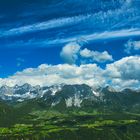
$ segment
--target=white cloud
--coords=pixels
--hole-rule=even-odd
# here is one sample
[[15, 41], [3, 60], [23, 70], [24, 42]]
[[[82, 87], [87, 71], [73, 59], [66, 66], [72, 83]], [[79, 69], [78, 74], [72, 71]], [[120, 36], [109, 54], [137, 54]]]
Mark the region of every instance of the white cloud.
[[82, 63], [83, 62], [87, 60], [90, 60], [92, 62], [98, 62], [100, 63], [108, 61], [113, 61], [112, 55], [110, 55], [107, 51], [101, 52], [96, 51], [92, 51], [86, 48], [85, 49], [81, 49], [81, 46], [78, 44], [74, 42], [72, 43], [70, 43], [66, 45], [63, 47], [61, 52], [60, 53], [61, 58], [67, 63], [70, 64], [75, 64], [79, 57], [79, 59]]
[[117, 79], [118, 78], [112, 80], [112, 86], [117, 89], [122, 89], [120, 90], [127, 88], [135, 88], [133, 89], [137, 88], [140, 88], [140, 81], [132, 79], [131, 80], [127, 80]]
[[124, 51], [129, 54], [134, 51], [136, 51], [140, 50], [140, 41], [135, 41], [129, 40], [125, 45], [125, 50]]
[[122, 87], [120, 88], [131, 87], [137, 88], [139, 87], [140, 89], [140, 56], [132, 56], [123, 58], [122, 59], [111, 64], [109, 64], [107, 65], [105, 70], [104, 73], [104, 77], [107, 77], [105, 78], [109, 80], [114, 87]]
[[80, 55], [83, 57], [88, 58], [92, 56], [92, 52], [86, 48], [85, 49], [80, 51]]
[[113, 59], [111, 55], [106, 51], [102, 52], [94, 51], [92, 51], [86, 48], [85, 49], [80, 51], [80, 55], [84, 58], [89, 58], [93, 61], [100, 62], [113, 61]]
[[60, 54], [61, 58], [67, 63], [70, 64], [74, 64], [78, 58], [78, 54], [80, 50], [81, 46], [76, 43], [70, 43], [68, 44], [62, 48], [62, 50]]
[[113, 63], [106, 65], [106, 66], [105, 70], [99, 67], [95, 64], [86, 64], [78, 66], [76, 65], [63, 64], [55, 65], [51, 65], [43, 64], [39, 66], [36, 68], [29, 68], [24, 70], [20, 72], [15, 73], [14, 75], [7, 78], [1, 78], [0, 81], [0, 86], [3, 85], [13, 86], [16, 84], [21, 85], [25, 83], [30, 83], [28, 84], [35, 85], [48, 86], [56, 84], [63, 84], [61, 83], [68, 84], [87, 84], [94, 87], [94, 88], [101, 87], [105, 86], [109, 84], [114, 87], [119, 89], [126, 88], [140, 88], [140, 56], [129, 56], [131, 57], [126, 57]]
[[74, 65], [65, 64], [57, 65], [53, 65], [55, 66], [43, 64], [36, 68], [30, 68], [26, 69], [21, 72], [18, 72], [14, 74], [14, 75], [4, 79], [0, 79], [0, 84], [2, 85], [7, 84], [5, 85], [13, 86], [16, 84], [23, 85], [21, 84], [28, 83], [34, 85], [38, 85], [45, 86], [45, 85], [49, 86], [55, 84], [59, 84], [63, 83], [68, 84], [82, 84], [84, 83], [96, 87], [99, 85], [103, 84], [104, 80], [98, 74], [99, 71], [101, 74], [102, 70], [95, 64], [90, 64], [78, 66]]
[[134, 79], [136, 80], [140, 80], [140, 56], [132, 56], [123, 58], [122, 59], [111, 64], [108, 64], [106, 68], [106, 72], [110, 77], [115, 78], [120, 78], [126, 80]]

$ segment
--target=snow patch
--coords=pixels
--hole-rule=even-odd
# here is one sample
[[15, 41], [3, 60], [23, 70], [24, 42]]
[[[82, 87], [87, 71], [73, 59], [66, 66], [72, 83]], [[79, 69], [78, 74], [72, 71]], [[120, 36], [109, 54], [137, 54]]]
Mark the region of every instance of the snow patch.
[[65, 99], [66, 105], [68, 107], [72, 107], [73, 106], [77, 107], [81, 107], [82, 99], [80, 99], [80, 95], [74, 95], [74, 97], [70, 97], [67, 99]]

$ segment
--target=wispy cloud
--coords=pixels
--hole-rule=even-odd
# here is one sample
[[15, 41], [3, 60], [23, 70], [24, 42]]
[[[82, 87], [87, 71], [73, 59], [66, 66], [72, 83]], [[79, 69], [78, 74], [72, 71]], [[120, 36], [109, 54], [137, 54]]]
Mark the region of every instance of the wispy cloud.
[[22, 46], [27, 47], [25, 46], [44, 47], [50, 47], [48, 46], [53, 45], [66, 44], [72, 42], [76, 42], [82, 44], [82, 43], [86, 43], [94, 41], [102, 40], [115, 39], [125, 38], [134, 37], [140, 36], [140, 30], [139, 28], [135, 29], [131, 28], [133, 29], [120, 30], [112, 31], [98, 32], [89, 34], [81, 35], [76, 35], [71, 37], [63, 38], [55, 38], [57, 39], [52, 38], [48, 39], [49, 38], [43, 39], [32, 39], [27, 41], [21, 40], [17, 41], [13, 43], [12, 42], [6, 45], [9, 47], [17, 47]]
[[[90, 29], [90, 32], [92, 28], [92, 32], [93, 31], [97, 29], [97, 28], [102, 30], [103, 31], [108, 29], [111, 30], [118, 29], [122, 29], [128, 27], [130, 25], [132, 25], [132, 27], [139, 27], [138, 24], [139, 23], [134, 21], [139, 21], [140, 17], [139, 12], [136, 12], [140, 10], [135, 7], [131, 6], [131, 0], [126, 0], [128, 1], [123, 1], [120, 8], [112, 9], [105, 11], [94, 12], [92, 11], [88, 13], [85, 13], [85, 12], [78, 15], [74, 14], [76, 15], [72, 17], [71, 16], [67, 17], [62, 17], [51, 19], [47, 21], [42, 22], [38, 22], [33, 24], [23, 26], [9, 29], [10, 30], [1, 31], [0, 36], [1, 37], [9, 36], [20, 35], [26, 33], [34, 32], [43, 30], [47, 30], [49, 29], [62, 27], [69, 26], [73, 25], [74, 26], [70, 28], [76, 27], [74, 25], [78, 25], [76, 26], [78, 29], [84, 27], [86, 28], [86, 31]], [[80, 23], [79, 25], [77, 24]], [[127, 21], [126, 19], [127, 17]], [[81, 25], [82, 23], [82, 27]]]
[[79, 16], [69, 17], [56, 19], [48, 20], [50, 21], [41, 22], [33, 24], [20, 27], [16, 28], [13, 28], [9, 30], [1, 32], [0, 35], [0, 37], [8, 36], [19, 35], [26, 33], [33, 32], [37, 31], [50, 29], [55, 28], [67, 26], [73, 24], [77, 24], [77, 23], [82, 21], [83, 20], [84, 20], [90, 16], [89, 14], [89, 16], [87, 15], [85, 16], [81, 15]]
[[61, 39], [51, 40], [46, 43], [51, 44], [52, 44], [72, 42], [76, 41], [76, 42], [80, 40], [83, 40], [87, 42], [90, 41], [94, 41], [108, 39], [120, 38], [131, 37], [136, 36], [140, 36], [140, 29], [138, 28], [133, 28], [131, 29], [126, 29], [122, 30], [110, 31], [100, 32], [83, 35], [78, 35], [74, 37], [66, 38]]

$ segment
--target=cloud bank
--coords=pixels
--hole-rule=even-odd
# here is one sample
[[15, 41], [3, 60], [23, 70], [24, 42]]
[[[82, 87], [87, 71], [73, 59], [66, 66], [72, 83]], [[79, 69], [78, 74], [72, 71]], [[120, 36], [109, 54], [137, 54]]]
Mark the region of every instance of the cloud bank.
[[48, 86], [56, 84], [87, 84], [95, 88], [96, 88], [108, 85], [108, 84], [114, 87], [119, 89], [126, 88], [140, 88], [140, 56], [129, 56], [131, 57], [126, 57], [119, 60], [113, 63], [109, 64], [107, 64], [105, 69], [100, 68], [100, 67], [95, 64], [86, 64], [78, 66], [76, 65], [63, 64], [55, 65], [51, 65], [43, 64], [39, 66], [36, 68], [29, 68], [24, 70], [20, 72], [15, 73], [14, 75], [7, 78], [2, 79], [1, 77], [0, 82], [0, 86], [4, 85], [13, 86], [16, 84], [23, 85], [21, 84], [28, 83], [34, 85]]

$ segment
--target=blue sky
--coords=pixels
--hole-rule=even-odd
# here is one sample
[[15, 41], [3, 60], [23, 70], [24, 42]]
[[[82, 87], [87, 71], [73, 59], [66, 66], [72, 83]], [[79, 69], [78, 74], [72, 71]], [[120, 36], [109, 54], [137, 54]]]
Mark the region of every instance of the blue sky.
[[[102, 0], [87, 0], [89, 1], [81, 0], [38, 0], [24, 0], [20, 1], [16, 0], [11, 1], [9, 0], [0, 1], [0, 78], [6, 78], [13, 75], [18, 71], [23, 71], [28, 68], [36, 68], [42, 64], [46, 64], [54, 65], [63, 64], [67, 63], [71, 65], [75, 64], [75, 65], [79, 66], [82, 64], [95, 64], [104, 70], [108, 64], [114, 63], [126, 57], [134, 56], [133, 57], [140, 55], [140, 22], [140, 12], [139, 8], [140, 4], [140, 1], [126, 0], [110, 0], [106, 1]], [[81, 47], [75, 52], [69, 53], [66, 51], [72, 49], [71, 46], [74, 46], [74, 50], [78, 44]], [[70, 59], [74, 59], [72, 63]], [[66, 47], [67, 50], [63, 50]]]

